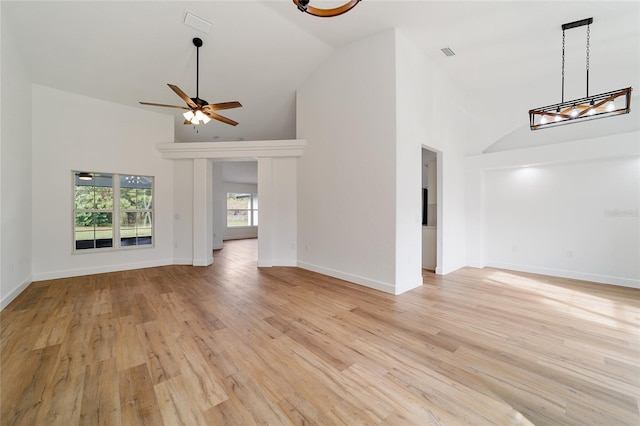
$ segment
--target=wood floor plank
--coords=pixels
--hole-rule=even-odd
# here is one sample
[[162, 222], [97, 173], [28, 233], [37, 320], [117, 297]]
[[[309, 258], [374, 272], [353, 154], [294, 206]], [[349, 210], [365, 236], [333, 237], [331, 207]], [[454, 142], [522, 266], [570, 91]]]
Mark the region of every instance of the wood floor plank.
[[57, 425], [62, 426], [79, 424], [83, 397], [85, 369], [74, 368], [72, 361], [68, 354], [61, 348], [51, 377], [42, 394], [42, 407], [38, 412], [35, 424]]
[[198, 404], [200, 411], [205, 411], [229, 398], [222, 384], [222, 376], [218, 370], [214, 368], [207, 362], [206, 357], [195, 342], [189, 339], [179, 341], [180, 351], [178, 356], [179, 367], [184, 385], [194, 401]]
[[424, 285], [398, 297], [294, 267], [256, 268], [257, 240], [226, 241], [210, 267], [170, 266], [35, 282], [0, 313], [0, 424], [5, 425], [239, 425], [269, 424], [346, 425], [581, 425], [640, 425], [640, 290], [489, 268], [463, 268], [444, 277], [423, 271]]
[[180, 375], [159, 383], [154, 386], [156, 396], [158, 400], [163, 421], [165, 425], [185, 426], [200, 425], [207, 425], [205, 416], [193, 399], [188, 387], [184, 383]]
[[163, 424], [160, 408], [149, 372], [144, 363], [118, 372], [119, 384], [118, 389], [119, 393], [123, 424], [125, 426], [135, 426], [139, 425], [152, 426]]
[[139, 338], [146, 352], [147, 364], [153, 383], [157, 384], [176, 376], [180, 374], [177, 364], [177, 360], [173, 352], [170, 347], [170, 341], [167, 336], [163, 335], [156, 321], [153, 321], [137, 325]]
[[35, 424], [38, 414], [42, 407], [41, 398], [47, 387], [60, 350], [59, 344], [28, 352], [18, 359], [6, 359], [3, 353], [2, 362], [2, 381], [0, 391], [0, 395], [2, 403], [0, 409], [0, 419], [3, 423], [19, 425], [26, 425]]
[[111, 425], [115, 426], [122, 425], [122, 418], [120, 406], [119, 389], [119, 379], [116, 365], [114, 357], [87, 365], [84, 377], [84, 383], [82, 391], [82, 402], [79, 425]]
[[132, 367], [137, 366], [146, 362], [145, 351], [139, 339], [135, 317], [132, 315], [118, 317], [114, 322], [115, 327], [117, 328], [116, 333], [117, 338], [114, 343], [114, 350], [118, 371], [126, 370]]

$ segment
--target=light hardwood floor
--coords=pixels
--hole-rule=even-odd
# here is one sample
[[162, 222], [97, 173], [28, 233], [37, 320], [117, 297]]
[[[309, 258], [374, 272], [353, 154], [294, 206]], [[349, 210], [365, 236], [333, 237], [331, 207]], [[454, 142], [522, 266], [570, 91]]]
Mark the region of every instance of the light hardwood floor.
[[397, 297], [295, 268], [256, 268], [256, 240], [228, 241], [211, 267], [170, 266], [34, 283], [1, 313], [1, 425], [241, 425], [264, 424], [372, 425], [435, 424], [638, 425], [640, 388], [640, 290], [495, 270], [466, 268], [444, 277], [424, 273], [424, 286]]

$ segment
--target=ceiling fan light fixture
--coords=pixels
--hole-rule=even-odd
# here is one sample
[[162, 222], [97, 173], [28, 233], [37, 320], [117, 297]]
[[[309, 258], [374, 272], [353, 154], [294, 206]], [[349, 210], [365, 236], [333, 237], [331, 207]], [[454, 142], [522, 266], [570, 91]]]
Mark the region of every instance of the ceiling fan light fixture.
[[310, 0], [293, 0], [293, 2], [297, 7], [299, 11], [315, 16], [320, 17], [332, 17], [341, 15], [347, 12], [356, 6], [361, 0], [351, 0], [344, 4], [338, 7], [325, 9], [319, 8], [314, 7], [309, 5]]
[[[578, 122], [588, 121], [593, 119], [604, 118], [616, 115], [626, 114], [630, 112], [631, 93], [632, 87], [621, 89], [592, 96], [589, 95], [590, 24], [594, 23], [592, 17], [562, 25], [562, 99], [561, 103], [529, 110], [530, 129], [535, 130]], [[565, 30], [582, 27], [587, 25], [586, 38], [586, 97], [565, 102], [564, 97], [564, 88], [565, 40]], [[553, 120], [549, 121], [548, 116], [554, 116]], [[614, 100], [618, 101], [618, 105], [614, 104]]]
[[194, 113], [192, 110], [190, 110], [183, 113], [183, 118], [184, 116], [185, 120], [191, 121], [194, 117], [195, 114]]
[[195, 114], [195, 119], [201, 121], [205, 124], [207, 124], [211, 119], [205, 114], [200, 110], [197, 110]]

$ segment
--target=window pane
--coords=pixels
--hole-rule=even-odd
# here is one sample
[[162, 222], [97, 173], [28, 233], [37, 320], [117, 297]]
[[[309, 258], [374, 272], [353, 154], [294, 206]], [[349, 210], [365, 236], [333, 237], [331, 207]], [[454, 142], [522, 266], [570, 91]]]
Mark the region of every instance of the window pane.
[[244, 211], [240, 210], [227, 210], [227, 227], [249, 226], [249, 211], [245, 210]]
[[112, 175], [106, 174], [89, 173], [83, 172], [74, 172], [75, 186], [75, 209], [111, 209], [113, 205]]
[[257, 210], [258, 208], [258, 194], [253, 194], [253, 202], [252, 209]]
[[250, 209], [250, 202], [251, 194], [227, 193], [227, 209]]
[[152, 212], [122, 212], [121, 217], [120, 236], [121, 246], [143, 245], [152, 243]]
[[107, 247], [113, 247], [113, 232], [112, 213], [93, 213], [94, 217], [95, 225], [95, 234], [96, 248]]
[[153, 177], [149, 176], [131, 175], [124, 175], [120, 177], [121, 196], [120, 205], [121, 209], [152, 209], [152, 195]]
[[140, 189], [138, 195], [138, 203], [139, 209], [151, 209], [152, 207], [152, 189], [150, 188], [148, 189]]
[[252, 225], [254, 226], [258, 226], [258, 212], [259, 211], [255, 210], [253, 212], [253, 221]]
[[94, 209], [105, 210], [109, 209], [109, 210], [113, 208], [113, 189], [109, 187], [95, 187]]
[[94, 203], [94, 186], [85, 186], [75, 185], [75, 209], [93, 209]]
[[75, 246], [77, 250], [93, 248], [112, 247], [113, 243], [113, 234], [112, 213], [76, 213], [75, 218]]
[[136, 190], [131, 188], [121, 188], [120, 193], [120, 209], [136, 209]]

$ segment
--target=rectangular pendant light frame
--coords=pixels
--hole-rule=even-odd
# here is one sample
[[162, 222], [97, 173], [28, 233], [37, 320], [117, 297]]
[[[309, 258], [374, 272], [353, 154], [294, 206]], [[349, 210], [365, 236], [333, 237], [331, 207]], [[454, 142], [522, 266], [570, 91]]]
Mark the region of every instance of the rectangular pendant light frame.
[[[632, 87], [626, 88], [578, 99], [529, 110], [530, 126], [531, 130], [535, 130], [591, 120], [629, 113], [630, 109]], [[607, 110], [609, 102], [614, 102], [615, 106], [613, 109]], [[573, 115], [571, 114], [575, 106], [576, 111]]]

